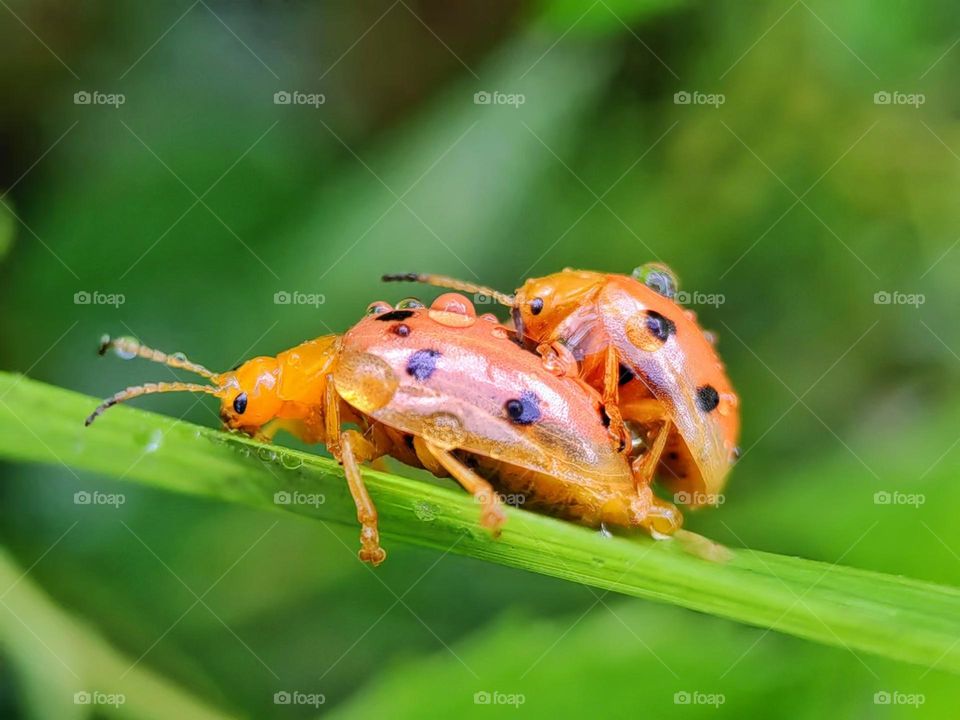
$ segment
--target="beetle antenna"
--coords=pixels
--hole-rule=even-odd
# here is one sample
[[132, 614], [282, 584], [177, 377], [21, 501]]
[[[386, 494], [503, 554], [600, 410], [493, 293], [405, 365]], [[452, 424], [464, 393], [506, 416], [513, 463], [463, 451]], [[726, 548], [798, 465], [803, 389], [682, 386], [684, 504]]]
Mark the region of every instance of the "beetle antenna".
[[193, 383], [175, 382], [161, 382], [159, 383], [147, 383], [142, 385], [128, 387], [102, 402], [85, 420], [85, 426], [91, 425], [97, 417], [112, 406], [143, 395], [158, 393], [182, 391], [200, 392], [219, 396], [220, 390], [215, 387]]
[[513, 297], [487, 287], [442, 275], [413, 273], [400, 273], [396, 274], [384, 274], [381, 279], [385, 282], [415, 282], [464, 292], [487, 295], [502, 305], [509, 307], [514, 305]]
[[216, 374], [204, 367], [187, 359], [181, 352], [169, 355], [161, 351], [150, 348], [131, 338], [124, 337], [111, 339], [108, 335], [103, 335], [98, 352], [101, 356], [111, 349], [115, 350], [119, 355], [131, 357], [136, 356], [174, 368], [186, 370], [210, 379], [216, 378]]

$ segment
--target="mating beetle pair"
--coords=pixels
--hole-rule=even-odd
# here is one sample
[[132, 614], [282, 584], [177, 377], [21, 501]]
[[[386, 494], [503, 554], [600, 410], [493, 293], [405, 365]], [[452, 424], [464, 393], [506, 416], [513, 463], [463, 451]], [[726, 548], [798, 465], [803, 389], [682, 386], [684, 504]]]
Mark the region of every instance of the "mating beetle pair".
[[88, 425], [108, 407], [143, 394], [182, 390], [209, 393], [221, 399], [221, 417], [226, 427], [269, 440], [281, 428], [310, 443], [323, 443], [343, 466], [362, 529], [360, 559], [377, 564], [386, 557], [379, 543], [376, 509], [364, 485], [359, 465], [387, 455], [440, 476], [451, 476], [481, 502], [481, 523], [496, 534], [505, 517], [496, 491], [524, 496], [524, 506], [593, 526], [604, 524], [643, 528], [656, 535], [667, 535], [679, 528], [683, 518], [674, 505], [655, 496], [650, 485], [656, 474], [673, 492], [684, 491], [695, 502], [721, 488], [733, 456], [738, 428], [737, 400], [709, 341], [690, 315], [668, 297], [675, 282], [667, 270], [653, 268], [639, 279], [571, 271], [528, 282], [514, 297], [439, 276], [385, 276], [486, 293], [511, 307], [514, 328], [504, 327], [493, 314], [479, 316], [466, 296], [444, 293], [427, 308], [417, 300], [371, 304], [368, 315], [342, 336], [328, 334], [276, 355], [251, 359], [232, 372], [214, 373], [180, 355], [169, 356], [129, 340], [106, 341], [103, 346], [200, 374], [211, 384], [159, 383], [128, 388], [107, 399], [87, 418]]

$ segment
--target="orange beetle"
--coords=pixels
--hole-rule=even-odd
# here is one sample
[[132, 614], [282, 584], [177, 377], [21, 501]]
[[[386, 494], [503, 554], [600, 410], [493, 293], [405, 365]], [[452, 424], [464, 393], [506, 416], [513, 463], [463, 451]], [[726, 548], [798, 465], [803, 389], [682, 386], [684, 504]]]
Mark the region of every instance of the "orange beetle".
[[[268, 440], [281, 428], [310, 443], [323, 442], [343, 466], [362, 528], [360, 558], [376, 565], [386, 557], [379, 543], [376, 509], [363, 484], [358, 464], [387, 455], [440, 476], [452, 476], [482, 504], [481, 523], [496, 533], [505, 518], [495, 489], [523, 498], [523, 505], [594, 526], [605, 523], [671, 534], [683, 520], [674, 506], [654, 496], [647, 482], [636, 475], [625, 457], [610, 445], [595, 393], [585, 393], [577, 381], [547, 372], [539, 357], [518, 347], [492, 314], [478, 317], [468, 298], [452, 293], [439, 297], [429, 309], [413, 299], [400, 302], [395, 309], [383, 301], [371, 304], [368, 315], [343, 336], [331, 335], [312, 340], [272, 357], [253, 358], [230, 372], [217, 374], [180, 356], [169, 356], [129, 340], [106, 340], [102, 352], [112, 347], [125, 357], [139, 356], [203, 375], [213, 384], [161, 383], [131, 387], [106, 400], [87, 418], [87, 425], [111, 405], [145, 394], [185, 390], [213, 394], [221, 399], [221, 417], [226, 427]], [[341, 428], [346, 423], [354, 423], [360, 430]]]
[[554, 365], [579, 366], [580, 377], [601, 393], [613, 435], [621, 442], [632, 435], [634, 444], [643, 446], [644, 471], [651, 476], [659, 470], [659, 478], [675, 495], [676, 501], [695, 506], [715, 502], [723, 487], [730, 468], [738, 456], [739, 402], [710, 338], [698, 325], [694, 313], [675, 303], [676, 277], [663, 265], [651, 264], [635, 269], [633, 277], [569, 269], [541, 278], [528, 280], [513, 296], [444, 276], [415, 274], [387, 275], [383, 279], [421, 282], [486, 295], [510, 308], [517, 335], [537, 345], [540, 353]]

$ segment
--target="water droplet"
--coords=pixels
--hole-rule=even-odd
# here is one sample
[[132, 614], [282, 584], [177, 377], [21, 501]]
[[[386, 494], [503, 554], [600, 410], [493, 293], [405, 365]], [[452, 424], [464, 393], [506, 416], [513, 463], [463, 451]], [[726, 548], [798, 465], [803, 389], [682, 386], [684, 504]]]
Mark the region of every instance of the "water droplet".
[[424, 303], [414, 297], [409, 297], [402, 300], [396, 304], [396, 308], [401, 310], [406, 309], [420, 309], [425, 307]]
[[116, 356], [125, 360], [129, 360], [137, 357], [136, 352], [131, 347], [139, 344], [135, 338], [129, 337], [121, 337], [116, 340], [113, 346], [113, 351]]
[[290, 470], [296, 470], [303, 466], [303, 460], [298, 456], [287, 453], [281, 454], [281, 463], [284, 468]]
[[162, 431], [156, 428], [150, 435], [144, 449], [145, 453], [152, 453], [159, 449], [162, 443], [163, 435]]
[[648, 263], [634, 269], [631, 275], [634, 279], [642, 283], [659, 294], [672, 300], [676, 297], [679, 287], [678, 278], [669, 267], [660, 263]]
[[475, 315], [431, 309], [428, 313], [429, 317], [434, 321], [446, 327], [461, 328], [472, 326], [476, 321]]
[[267, 462], [272, 462], [276, 461], [277, 457], [276, 451], [266, 447], [260, 447], [257, 452], [258, 456], [262, 461]]
[[437, 516], [437, 508], [431, 504], [425, 501], [417, 501], [413, 508], [415, 516], [420, 520], [426, 522], [431, 522], [435, 520]]
[[170, 356], [175, 360], [183, 362], [187, 362], [187, 357], [183, 352], [177, 351]]

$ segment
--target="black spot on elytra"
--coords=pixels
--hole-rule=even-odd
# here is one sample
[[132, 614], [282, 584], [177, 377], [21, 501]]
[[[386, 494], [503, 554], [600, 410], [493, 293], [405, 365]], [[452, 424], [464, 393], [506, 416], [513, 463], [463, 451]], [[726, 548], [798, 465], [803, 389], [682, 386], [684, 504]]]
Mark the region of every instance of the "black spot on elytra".
[[400, 323], [393, 327], [392, 330], [396, 335], [403, 337], [407, 337], [410, 333], [410, 328], [408, 325]]
[[696, 392], [697, 395], [696, 402], [699, 409], [704, 412], [710, 412], [716, 408], [719, 404], [720, 399], [717, 391], [712, 385], [705, 385], [698, 388]]
[[667, 459], [671, 461], [676, 461], [680, 458], [678, 452], [674, 451], [670, 451], [667, 455]]
[[529, 425], [534, 423], [541, 418], [541, 412], [539, 406], [539, 398], [532, 392], [528, 391], [524, 391], [519, 398], [511, 399], [506, 402], [504, 407], [509, 418], [512, 422], [521, 425]]
[[653, 336], [662, 342], [666, 342], [670, 335], [675, 334], [676, 330], [675, 323], [656, 311], [651, 310], [647, 310], [645, 323], [647, 328]]
[[622, 386], [632, 380], [635, 376], [632, 370], [628, 367], [622, 364], [619, 364], [619, 378], [618, 385]]
[[417, 380], [422, 382], [428, 380], [435, 370], [437, 361], [442, 355], [439, 351], [432, 349], [426, 349], [415, 352], [409, 359], [406, 370], [408, 374], [412, 376]]
[[388, 321], [400, 321], [408, 319], [415, 314], [413, 310], [394, 310], [376, 316], [375, 319], [378, 321], [390, 322]]

